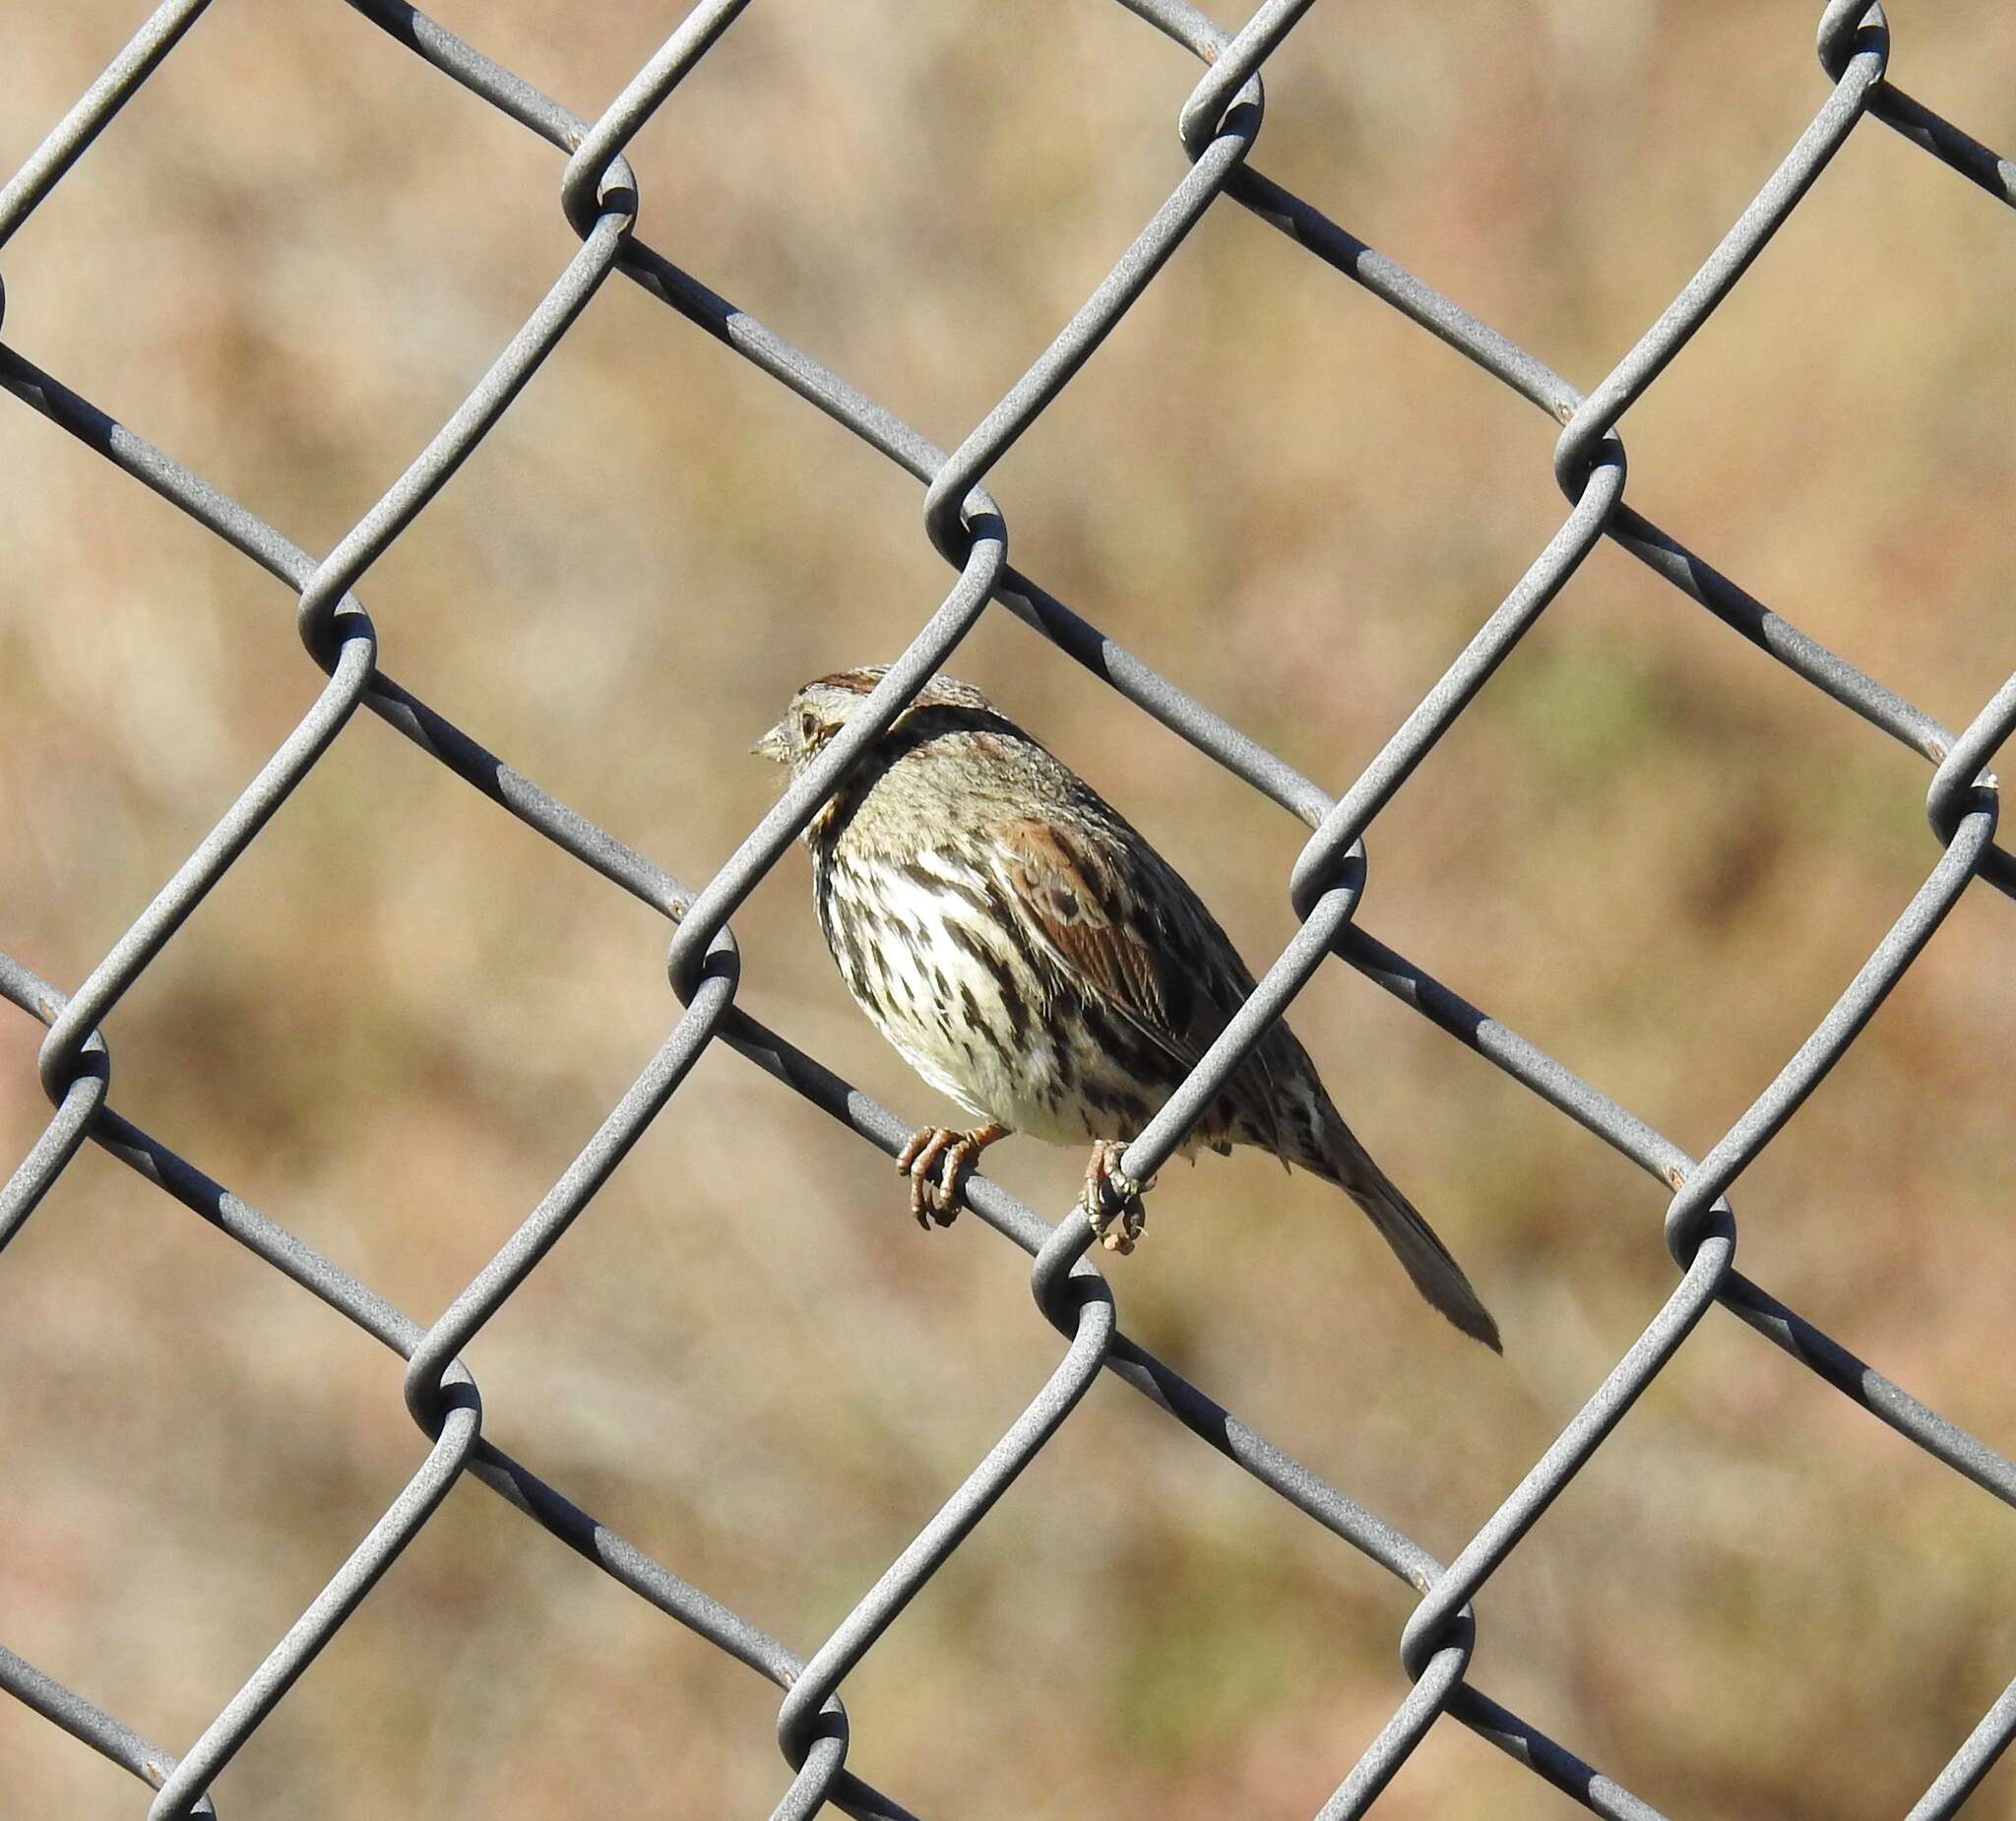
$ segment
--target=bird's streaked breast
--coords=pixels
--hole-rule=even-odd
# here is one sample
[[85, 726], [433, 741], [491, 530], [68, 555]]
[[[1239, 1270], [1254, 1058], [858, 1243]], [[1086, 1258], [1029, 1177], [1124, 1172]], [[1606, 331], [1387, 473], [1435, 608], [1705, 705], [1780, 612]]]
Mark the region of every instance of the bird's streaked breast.
[[916, 1072], [971, 1112], [1040, 1137], [1077, 1140], [1085, 1128], [1061, 1090], [1054, 1046], [1044, 1023], [1047, 965], [1033, 952], [989, 879], [973, 862], [945, 849], [927, 849], [901, 859], [849, 851], [844, 845], [815, 861], [815, 896], [822, 928], [853, 996]]

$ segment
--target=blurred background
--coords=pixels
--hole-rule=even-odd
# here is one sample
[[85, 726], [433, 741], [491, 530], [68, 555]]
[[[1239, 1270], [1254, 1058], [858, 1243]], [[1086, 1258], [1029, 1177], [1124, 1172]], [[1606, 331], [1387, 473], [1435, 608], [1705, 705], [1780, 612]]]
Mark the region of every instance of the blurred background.
[[[1797, 1048], [1931, 867], [1926, 768], [1606, 545], [1372, 830], [1363, 925], [1700, 1156]], [[724, 1048], [710, 1053], [592, 1209], [471, 1350], [493, 1438], [681, 1575], [809, 1653], [998, 1436], [1056, 1359], [1018, 1253], [975, 1221], [921, 1237], [884, 1159]], [[559, 1175], [675, 1021], [661, 923], [363, 714], [108, 1022], [119, 1109], [424, 1322], [433, 1319]], [[6, 250], [6, 342], [320, 555], [344, 535], [460, 402], [571, 256], [554, 154], [343, 7], [216, 7]], [[570, 805], [697, 886], [729, 854], [778, 787], [747, 747], [803, 677], [896, 655], [948, 588], [910, 478], [632, 285], [613, 279], [468, 468], [363, 581], [388, 672]], [[1113, 638], [1335, 792], [1355, 777], [1559, 525], [1548, 419], [1229, 203], [1220, 207], [993, 478], [1020, 564]], [[1474, 1676], [1492, 1695], [1673, 1815], [1900, 1814], [2016, 1672], [2016, 1519], [1718, 1310], [1487, 1590]], [[751, 8], [632, 149], [652, 244], [948, 447], [1018, 378], [1180, 176], [1174, 119], [1197, 66], [1109, 0], [931, 7], [844, 0]], [[185, 1750], [389, 1502], [420, 1457], [394, 1357], [106, 1156], [87, 1148], [0, 1263], [0, 1640], [170, 1749]], [[1318, 1807], [1399, 1702], [1407, 1591], [1107, 1380], [847, 1684], [857, 1770], [926, 1816], [1303, 1816]], [[1502, 1364], [1434, 1320], [1340, 1197], [1252, 1154], [1166, 1173], [1148, 1246], [1112, 1270], [1123, 1324], [1270, 1438], [1447, 1559], [1569, 1419], [1671, 1287], [1657, 1184], [1342, 965], [1319, 973], [1292, 1018], [1355, 1127], [1462, 1258], [1506, 1332]], [[2011, 594], [2016, 236], [2005, 211], [1871, 122], [1624, 427], [1636, 506], [1797, 625], [1956, 727], [2016, 664]], [[1821, 104], [1811, 8], [1472, 0], [1435, 9], [1317, 8], [1273, 60], [1257, 166], [1588, 387], [1692, 274]], [[73, 989], [252, 776], [317, 691], [283, 588], [32, 411], [0, 400], [0, 948]], [[763, 1814], [783, 1787], [771, 1687], [619, 1590], [472, 1483], [461, 1487], [220, 1783], [226, 1816]], [[2016, 906], [1977, 886], [1835, 1075], [1737, 1186], [1741, 1267], [1805, 1316], [1989, 1444], [2016, 1447], [2007, 1068]], [[954, 665], [1094, 781], [1190, 876], [1259, 968], [1286, 942], [1300, 827], [997, 611]], [[796, 850], [738, 915], [746, 1006], [910, 1119], [946, 1115], [850, 1005], [817, 935]], [[677, 7], [449, 0], [436, 16], [580, 113], [597, 114], [677, 23]], [[2016, 141], [2016, 12], [1964, 0], [1896, 9], [1899, 85], [2005, 153]], [[136, 0], [11, 8], [0, 69], [0, 168], [14, 169], [138, 25]], [[1459, 1726], [1441, 1724], [1381, 1801], [1381, 1816], [1554, 1816], [1570, 1805]], [[138, 1813], [135, 1784], [16, 1703], [0, 1701], [0, 1782], [38, 1814]], [[0, 1053], [0, 1146], [10, 1168], [44, 1124], [32, 1022], [9, 1012]], [[1065, 1208], [1083, 1159], [1024, 1140], [988, 1167], [1040, 1210]], [[1977, 1805], [2016, 1813], [2006, 1769]]]

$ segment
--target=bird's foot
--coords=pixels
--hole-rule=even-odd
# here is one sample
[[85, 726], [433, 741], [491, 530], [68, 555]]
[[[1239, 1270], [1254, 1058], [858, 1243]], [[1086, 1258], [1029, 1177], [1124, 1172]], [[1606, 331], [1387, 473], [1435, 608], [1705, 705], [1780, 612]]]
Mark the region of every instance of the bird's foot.
[[1127, 1146], [1123, 1140], [1096, 1140], [1086, 1170], [1086, 1184], [1081, 1203], [1096, 1237], [1108, 1250], [1124, 1255], [1131, 1253], [1145, 1229], [1146, 1212], [1141, 1196], [1154, 1187], [1155, 1177], [1141, 1183], [1123, 1172], [1119, 1163]]
[[992, 1123], [967, 1132], [941, 1127], [924, 1127], [914, 1133], [897, 1158], [897, 1172], [910, 1178], [910, 1209], [920, 1227], [928, 1230], [929, 1224], [949, 1225], [958, 1213], [960, 1180], [985, 1147], [1010, 1134], [1005, 1126]]

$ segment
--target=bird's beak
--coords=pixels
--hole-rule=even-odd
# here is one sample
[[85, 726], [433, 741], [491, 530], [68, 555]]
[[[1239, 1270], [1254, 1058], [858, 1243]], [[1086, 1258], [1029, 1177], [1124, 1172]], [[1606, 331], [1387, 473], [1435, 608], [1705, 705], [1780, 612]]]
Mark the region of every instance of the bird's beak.
[[788, 763], [789, 757], [784, 725], [781, 722], [766, 732], [751, 745], [750, 752], [780, 765]]

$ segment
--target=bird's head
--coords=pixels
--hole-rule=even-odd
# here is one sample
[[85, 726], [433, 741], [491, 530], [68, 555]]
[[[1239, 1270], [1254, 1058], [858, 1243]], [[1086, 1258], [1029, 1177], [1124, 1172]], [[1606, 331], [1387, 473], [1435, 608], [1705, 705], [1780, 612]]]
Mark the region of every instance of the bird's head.
[[801, 772], [860, 706], [887, 666], [874, 666], [837, 673], [805, 684], [794, 694], [782, 719], [755, 742], [751, 751], [788, 769], [793, 776]]
[[[782, 719], [753, 744], [751, 751], [799, 774], [859, 709], [887, 671], [888, 665], [870, 665], [835, 673], [805, 684], [793, 696]], [[894, 725], [900, 727], [918, 709], [952, 709], [991, 718], [997, 714], [985, 697], [970, 686], [940, 675], [928, 680]]]

